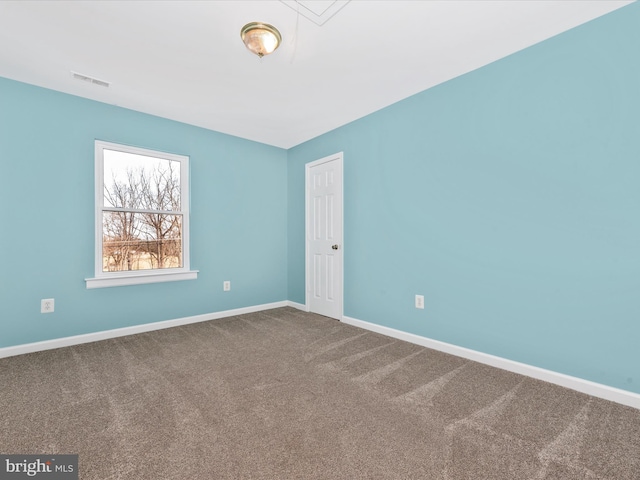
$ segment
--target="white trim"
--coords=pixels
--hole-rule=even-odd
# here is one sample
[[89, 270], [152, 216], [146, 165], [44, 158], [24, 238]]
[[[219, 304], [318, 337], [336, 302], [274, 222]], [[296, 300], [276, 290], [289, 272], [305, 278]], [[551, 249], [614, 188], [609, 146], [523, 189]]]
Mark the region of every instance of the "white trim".
[[293, 308], [307, 312], [309, 311], [306, 305], [291, 301], [287, 301], [287, 306], [289, 306]]
[[340, 244], [341, 266], [341, 283], [339, 320], [341, 320], [344, 314], [344, 238], [344, 169], [343, 164], [344, 154], [342, 151], [305, 164], [305, 311], [310, 312], [310, 299], [309, 297], [311, 289], [309, 252], [310, 227], [309, 222], [310, 216], [309, 211], [310, 207], [309, 198], [310, 169], [316, 166], [332, 161], [338, 161], [340, 172], [341, 182], [342, 216], [341, 214], [342, 223], [341, 227], [342, 237]]
[[180, 272], [164, 271], [154, 271], [153, 273], [133, 272], [129, 275], [106, 277], [85, 278], [87, 289], [110, 287], [144, 284], [196, 279], [199, 271], [195, 271]]
[[436, 350], [454, 355], [498, 368], [548, 382], [603, 399], [640, 409], [640, 394], [612, 387], [587, 380], [552, 371], [477, 351], [387, 327], [352, 318], [347, 316], [343, 316], [342, 322], [358, 327], [388, 336]]
[[281, 301], [272, 303], [252, 306], [200, 315], [139, 325], [55, 339], [14, 346], [0, 348], [0, 358], [59, 348], [109, 339], [169, 328], [195, 323], [251, 313], [288, 306], [288, 301]]

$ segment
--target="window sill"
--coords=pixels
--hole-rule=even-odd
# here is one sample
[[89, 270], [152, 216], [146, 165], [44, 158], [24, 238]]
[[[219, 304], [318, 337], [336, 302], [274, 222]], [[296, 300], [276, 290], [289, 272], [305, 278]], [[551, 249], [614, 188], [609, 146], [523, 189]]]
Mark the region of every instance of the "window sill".
[[192, 271], [168, 272], [139, 273], [126, 275], [120, 275], [100, 277], [90, 278], [85, 279], [87, 289], [101, 288], [123, 286], [143, 284], [188, 280], [197, 279], [198, 270]]

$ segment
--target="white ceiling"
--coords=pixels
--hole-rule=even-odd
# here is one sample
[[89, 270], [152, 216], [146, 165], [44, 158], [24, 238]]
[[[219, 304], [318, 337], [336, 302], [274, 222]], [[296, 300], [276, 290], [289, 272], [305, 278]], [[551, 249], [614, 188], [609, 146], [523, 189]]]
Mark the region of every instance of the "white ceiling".
[[[542, 0], [480, 1], [391, 1], [373, 0], [331, 1], [300, 1], [300, 10], [315, 20], [297, 15], [295, 0], [223, 1], [0, 1], [0, 76], [184, 122], [287, 149], [416, 93], [477, 68], [623, 6], [631, 1], [546, 1]], [[282, 32], [283, 44], [274, 54], [260, 59], [247, 51], [240, 40], [240, 28], [251, 20], [272, 23]], [[108, 88], [73, 79], [71, 70], [111, 83]]]

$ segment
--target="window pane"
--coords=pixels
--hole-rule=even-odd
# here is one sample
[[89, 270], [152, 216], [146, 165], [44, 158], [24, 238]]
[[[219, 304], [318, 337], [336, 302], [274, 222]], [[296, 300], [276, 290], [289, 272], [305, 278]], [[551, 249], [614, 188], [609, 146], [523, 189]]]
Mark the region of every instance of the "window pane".
[[177, 268], [182, 268], [183, 264], [182, 253], [182, 215], [168, 214], [155, 214], [128, 212], [114, 212], [104, 211], [103, 216], [103, 242], [102, 263], [104, 272]]
[[104, 207], [110, 207], [145, 210], [180, 211], [180, 162], [178, 161], [141, 155], [113, 150], [104, 149]]

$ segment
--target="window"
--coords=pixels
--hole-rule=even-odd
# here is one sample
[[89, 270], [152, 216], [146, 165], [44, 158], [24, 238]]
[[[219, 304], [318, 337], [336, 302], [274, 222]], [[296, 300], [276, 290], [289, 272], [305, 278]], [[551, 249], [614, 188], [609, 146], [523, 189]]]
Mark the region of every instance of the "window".
[[189, 192], [189, 157], [99, 141], [95, 142], [96, 229], [95, 278], [86, 279], [87, 288], [94, 288], [191, 279], [197, 278], [197, 272], [189, 269]]

